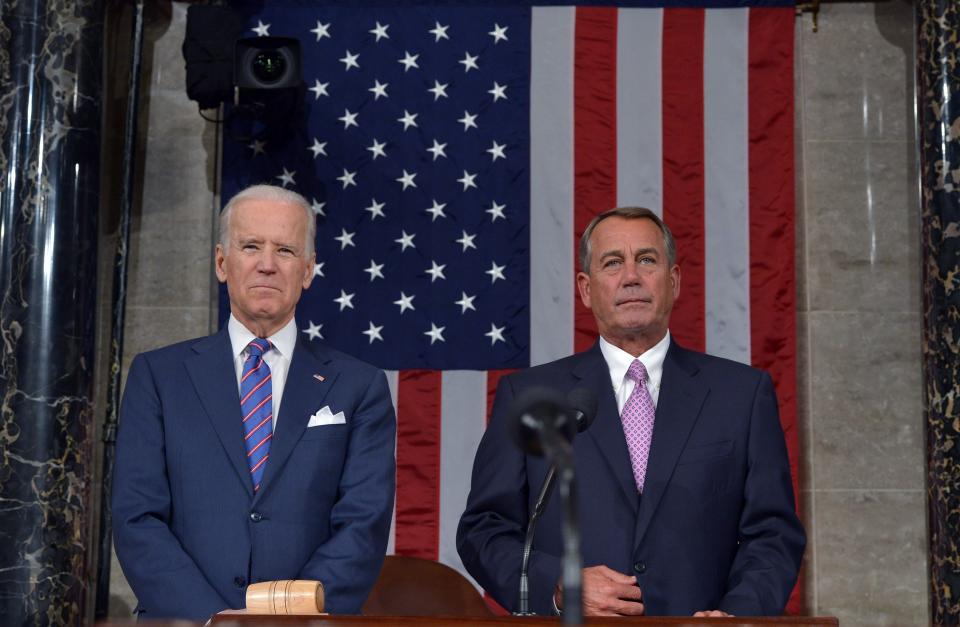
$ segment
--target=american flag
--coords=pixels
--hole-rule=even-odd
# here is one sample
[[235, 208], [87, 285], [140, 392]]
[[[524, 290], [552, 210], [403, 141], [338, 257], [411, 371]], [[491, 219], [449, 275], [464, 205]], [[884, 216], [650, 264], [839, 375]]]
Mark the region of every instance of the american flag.
[[[318, 226], [315, 279], [298, 306], [297, 321], [305, 339], [328, 344], [386, 369], [398, 415], [398, 490], [390, 552], [436, 559], [464, 571], [455, 548], [455, 529], [466, 500], [473, 454], [485, 427], [494, 388], [504, 372], [549, 361], [589, 347], [597, 336], [590, 313], [577, 301], [574, 285], [576, 240], [594, 214], [616, 205], [643, 205], [660, 212], [677, 237], [683, 280], [670, 331], [682, 345], [753, 364], [771, 372], [776, 383], [796, 481], [796, 429], [793, 110], [793, 5], [785, 2], [627, 3], [632, 6], [534, 6], [526, 3], [396, 4], [345, 5], [289, 1], [260, 3], [246, 12], [247, 36], [287, 36], [301, 39], [305, 90], [304, 117], [293, 116], [284, 131], [224, 140], [223, 198], [249, 184], [268, 181], [299, 191], [312, 202]], [[221, 292], [221, 320], [229, 314], [226, 294]]]

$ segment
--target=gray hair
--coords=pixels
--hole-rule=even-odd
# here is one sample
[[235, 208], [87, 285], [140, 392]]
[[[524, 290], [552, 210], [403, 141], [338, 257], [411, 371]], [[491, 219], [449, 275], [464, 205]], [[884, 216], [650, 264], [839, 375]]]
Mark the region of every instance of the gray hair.
[[234, 207], [242, 202], [250, 200], [270, 201], [298, 206], [304, 211], [307, 219], [307, 230], [304, 251], [307, 258], [314, 254], [315, 250], [316, 223], [310, 203], [300, 194], [282, 187], [264, 184], [256, 184], [248, 187], [239, 192], [231, 198], [221, 212], [219, 222], [219, 243], [223, 249], [225, 256], [229, 250], [230, 218]]
[[592, 254], [590, 239], [598, 224], [607, 218], [618, 217], [629, 220], [638, 219], [649, 219], [658, 227], [663, 236], [665, 253], [667, 257], [668, 264], [671, 268], [676, 262], [676, 244], [671, 231], [658, 215], [651, 210], [643, 207], [617, 207], [603, 212], [594, 217], [585, 230], [580, 238], [578, 254], [580, 267], [583, 272], [588, 273]]

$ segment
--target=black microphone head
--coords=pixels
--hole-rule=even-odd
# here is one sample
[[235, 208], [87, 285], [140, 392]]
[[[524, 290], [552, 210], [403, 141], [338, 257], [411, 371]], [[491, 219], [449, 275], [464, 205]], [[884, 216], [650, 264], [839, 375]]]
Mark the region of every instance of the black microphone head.
[[555, 431], [561, 434], [567, 441], [571, 441], [577, 430], [577, 424], [564, 398], [559, 392], [547, 387], [533, 387], [525, 390], [516, 397], [510, 407], [508, 423], [509, 434], [519, 448], [531, 454], [540, 456], [544, 454], [540, 434], [545, 431]]
[[581, 433], [589, 428], [596, 416], [598, 404], [598, 400], [596, 394], [590, 389], [582, 387], [578, 387], [570, 391], [567, 396], [567, 403], [572, 410], [577, 424], [577, 432]]

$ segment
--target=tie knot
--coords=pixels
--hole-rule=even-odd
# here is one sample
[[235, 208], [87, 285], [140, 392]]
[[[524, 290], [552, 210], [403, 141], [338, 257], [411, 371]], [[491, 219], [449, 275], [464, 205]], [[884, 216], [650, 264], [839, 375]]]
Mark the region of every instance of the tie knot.
[[641, 361], [635, 358], [630, 365], [627, 372], [628, 377], [637, 383], [642, 384], [646, 382], [648, 375], [645, 367]]
[[269, 351], [272, 346], [268, 340], [261, 338], [256, 338], [250, 342], [247, 347], [249, 356], [261, 358], [264, 353]]

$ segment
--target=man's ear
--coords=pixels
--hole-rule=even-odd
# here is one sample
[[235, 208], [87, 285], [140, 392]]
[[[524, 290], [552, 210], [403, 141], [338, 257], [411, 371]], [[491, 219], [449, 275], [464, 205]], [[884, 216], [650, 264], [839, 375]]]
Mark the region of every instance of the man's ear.
[[226, 272], [224, 268], [225, 255], [225, 251], [222, 245], [218, 243], [215, 248], [215, 271], [218, 281], [222, 283], [226, 283]]
[[576, 280], [579, 293], [582, 302], [588, 309], [591, 308], [590, 283], [590, 276], [582, 271], [577, 273]]
[[309, 258], [306, 265], [302, 285], [303, 290], [307, 290], [309, 287], [315, 274], [314, 269], [316, 262], [316, 255], [314, 252]]
[[671, 282], [673, 290], [673, 297], [675, 301], [678, 297], [680, 292], [681, 278], [681, 274], [679, 265], [675, 264], [670, 270]]

